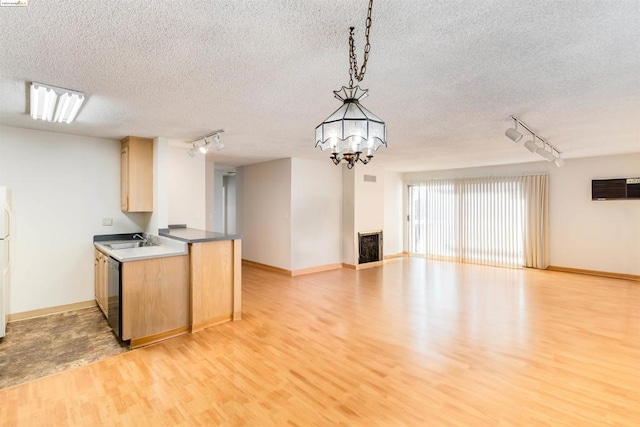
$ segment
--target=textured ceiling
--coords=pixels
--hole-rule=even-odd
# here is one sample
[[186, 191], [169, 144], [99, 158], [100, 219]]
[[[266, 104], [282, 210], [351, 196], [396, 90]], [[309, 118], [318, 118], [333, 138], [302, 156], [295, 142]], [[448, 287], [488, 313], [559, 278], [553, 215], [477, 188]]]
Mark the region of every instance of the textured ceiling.
[[[340, 105], [331, 92], [348, 83], [348, 26], [356, 26], [356, 50], [361, 61], [367, 0], [160, 1], [30, 0], [27, 7], [0, 7], [0, 125], [117, 139], [130, 135], [188, 140], [223, 127], [225, 150], [209, 154], [208, 160], [233, 166], [286, 157], [325, 158], [329, 155], [314, 148], [314, 128]], [[372, 162], [391, 170], [412, 171], [539, 161], [538, 157], [503, 136], [513, 113], [562, 151], [565, 159], [640, 151], [640, 8], [639, 0], [385, 0], [378, 0], [373, 6], [372, 47], [367, 74], [361, 85], [371, 91], [363, 105], [387, 122], [389, 147], [380, 149]], [[88, 97], [75, 122], [69, 125], [34, 121], [28, 114], [27, 91], [30, 80], [85, 92]]]

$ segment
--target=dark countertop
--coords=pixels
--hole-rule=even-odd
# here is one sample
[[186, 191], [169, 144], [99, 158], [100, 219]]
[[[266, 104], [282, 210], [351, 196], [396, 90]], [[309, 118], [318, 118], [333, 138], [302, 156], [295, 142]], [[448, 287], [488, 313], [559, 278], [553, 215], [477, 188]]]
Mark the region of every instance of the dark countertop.
[[241, 239], [240, 235], [220, 233], [203, 230], [188, 228], [182, 228], [159, 229], [159, 235], [161, 236], [170, 238], [189, 243], [197, 243], [213, 241], [232, 240]]

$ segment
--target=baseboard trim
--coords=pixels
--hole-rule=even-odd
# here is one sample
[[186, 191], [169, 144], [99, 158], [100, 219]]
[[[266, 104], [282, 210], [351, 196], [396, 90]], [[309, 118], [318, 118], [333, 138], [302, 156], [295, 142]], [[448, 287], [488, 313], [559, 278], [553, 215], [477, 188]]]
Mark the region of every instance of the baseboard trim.
[[192, 333], [198, 332], [209, 327], [228, 322], [235, 320], [232, 313], [228, 315], [218, 316], [196, 324], [191, 325], [190, 330], [191, 334]]
[[408, 256], [408, 253], [406, 252], [402, 252], [398, 253], [389, 255], [385, 255], [384, 257], [385, 261], [386, 259], [390, 259], [406, 257]]
[[89, 308], [97, 306], [96, 300], [90, 300], [81, 302], [57, 306], [50, 307], [34, 310], [10, 314], [8, 316], [8, 322], [23, 320], [70, 311]]
[[132, 349], [137, 348], [151, 344], [181, 335], [185, 334], [189, 332], [189, 326], [185, 326], [177, 328], [157, 334], [153, 334], [148, 336], [130, 340], [130, 346]]
[[627, 280], [640, 281], [640, 275], [636, 275], [619, 273], [599, 271], [582, 269], [571, 268], [558, 266], [548, 266], [546, 270], [552, 271], [565, 272], [569, 273], [582, 274], [596, 276], [612, 278], [621, 279]]
[[336, 263], [334, 264], [330, 264], [313, 267], [297, 270], [291, 271], [291, 275], [292, 277], [309, 274], [321, 272], [334, 270], [342, 268], [342, 263]]
[[257, 262], [244, 259], [242, 259], [242, 264], [244, 265], [253, 267], [258, 268], [269, 271], [290, 276], [291, 275], [291, 271], [289, 270]]
[[296, 270], [290, 270], [281, 268], [244, 259], [242, 261], [243, 265], [250, 266], [273, 272], [286, 275], [292, 277], [309, 274], [333, 270], [342, 268], [344, 264], [337, 263], [324, 265], [302, 269]]
[[382, 266], [383, 266], [384, 262], [385, 261], [377, 261], [375, 262], [371, 262], [363, 264], [354, 265], [352, 264], [344, 263], [343, 262], [342, 267], [354, 270], [360, 270], [377, 267]]

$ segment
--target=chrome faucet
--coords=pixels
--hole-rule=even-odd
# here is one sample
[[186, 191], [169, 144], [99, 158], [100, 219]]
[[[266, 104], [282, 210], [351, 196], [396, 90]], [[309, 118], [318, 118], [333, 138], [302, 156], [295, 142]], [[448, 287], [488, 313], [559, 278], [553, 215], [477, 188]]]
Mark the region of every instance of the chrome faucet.
[[145, 242], [145, 244], [149, 245], [149, 241], [148, 238], [143, 235], [139, 234], [135, 234], [134, 236], [133, 234], [133, 239], [139, 238]]

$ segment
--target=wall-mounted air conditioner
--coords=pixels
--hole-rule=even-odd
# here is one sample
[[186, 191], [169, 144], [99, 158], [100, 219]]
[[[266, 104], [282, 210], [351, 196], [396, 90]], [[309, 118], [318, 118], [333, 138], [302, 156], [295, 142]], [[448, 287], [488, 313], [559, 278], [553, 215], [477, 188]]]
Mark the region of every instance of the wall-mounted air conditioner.
[[640, 178], [623, 178], [619, 179], [592, 180], [592, 200], [602, 201], [603, 200], [615, 200], [640, 199]]

